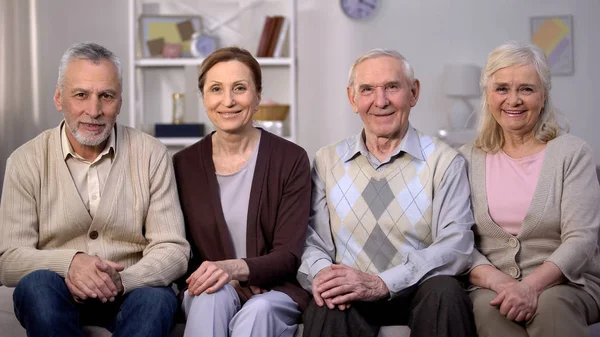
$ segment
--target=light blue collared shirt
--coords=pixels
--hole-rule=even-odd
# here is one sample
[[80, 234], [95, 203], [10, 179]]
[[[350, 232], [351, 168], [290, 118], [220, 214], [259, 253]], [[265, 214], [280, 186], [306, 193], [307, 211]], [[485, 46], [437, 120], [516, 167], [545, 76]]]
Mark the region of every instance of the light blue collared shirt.
[[358, 134], [347, 139], [350, 144], [354, 143], [350, 150], [341, 158], [345, 163], [355, 158], [358, 154], [365, 156], [374, 169], [380, 169], [403, 153], [406, 153], [419, 160], [425, 161], [422, 151], [420, 141], [417, 132], [410, 124], [405, 135], [399, 144], [389, 157], [382, 161], [369, 152], [364, 141], [364, 132], [362, 131]]
[[[470, 199], [470, 189], [466, 169], [466, 162], [462, 156], [457, 155], [443, 174], [443, 178], [432, 200], [432, 219], [437, 219], [437, 223], [432, 223], [433, 243], [424, 249], [405, 252], [408, 262], [391, 268], [378, 274], [389, 289], [392, 299], [402, 291], [434, 276], [441, 275], [458, 275], [468, 269], [474, 244], [471, 228], [474, 223]], [[335, 259], [336, 248], [331, 232], [329, 211], [327, 206], [326, 185], [317, 172], [317, 167], [312, 167], [312, 198], [308, 232], [301, 264], [298, 274], [298, 280], [305, 289], [311, 292], [312, 280], [319, 271], [331, 265]], [[366, 147], [362, 132], [345, 140], [350, 149], [340, 159], [345, 162], [353, 160], [360, 156], [365, 156], [376, 171], [384, 171], [389, 164], [404, 155], [409, 155], [417, 160], [425, 161], [419, 136], [416, 130], [410, 126], [401, 142], [388, 158], [380, 162]]]

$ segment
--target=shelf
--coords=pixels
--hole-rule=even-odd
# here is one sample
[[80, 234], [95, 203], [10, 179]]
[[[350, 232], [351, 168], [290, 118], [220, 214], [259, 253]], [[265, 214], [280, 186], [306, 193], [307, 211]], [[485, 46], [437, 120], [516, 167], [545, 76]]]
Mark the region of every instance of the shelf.
[[[166, 146], [177, 147], [184, 147], [189, 146], [194, 144], [202, 139], [201, 137], [159, 137], [161, 138], [156, 138]], [[285, 139], [289, 141], [294, 142], [294, 140], [290, 137], [282, 137]]]
[[[204, 59], [200, 58], [175, 58], [171, 59], [159, 58], [145, 58], [143, 59], [137, 59], [135, 62], [136, 67], [181, 67], [185, 66], [194, 65], [199, 66]], [[293, 63], [291, 58], [257, 58], [260, 65], [265, 66], [289, 66]]]
[[[166, 121], [171, 119], [171, 106], [169, 98], [171, 93], [178, 92], [184, 93], [188, 97], [194, 97], [186, 107], [186, 118], [190, 117], [189, 122], [210, 124], [208, 120], [201, 112], [200, 103], [197, 86], [197, 69], [205, 59], [189, 57], [171, 58], [154, 57], [141, 53], [142, 43], [139, 32], [139, 15], [144, 14], [139, 11], [147, 0], [122, 0], [127, 2], [128, 11], [127, 30], [128, 44], [127, 67], [123, 69], [124, 86], [128, 91], [127, 113], [129, 126], [140, 129], [162, 120]], [[239, 0], [226, 0], [229, 4], [225, 5], [223, 0], [207, 0], [208, 5], [206, 12], [221, 22], [233, 23], [234, 30], [249, 34], [233, 35], [228, 32], [214, 32], [223, 45], [237, 45], [241, 47], [255, 49], [255, 43], [259, 42], [267, 15], [282, 15], [289, 19], [289, 28], [284, 46], [283, 57], [256, 58], [263, 71], [263, 96], [290, 105], [289, 113], [282, 130], [287, 135], [286, 139], [295, 142], [297, 138], [298, 69], [297, 46], [297, 9], [299, 0], [277, 0], [275, 5], [272, 0], [250, 0], [241, 5]], [[202, 139], [195, 137], [158, 138], [172, 152], [193, 144]], [[163, 1], [159, 1], [164, 15], [176, 10], [173, 6], [162, 6]], [[251, 11], [240, 10], [252, 7]], [[195, 11], [190, 6], [190, 14]]]

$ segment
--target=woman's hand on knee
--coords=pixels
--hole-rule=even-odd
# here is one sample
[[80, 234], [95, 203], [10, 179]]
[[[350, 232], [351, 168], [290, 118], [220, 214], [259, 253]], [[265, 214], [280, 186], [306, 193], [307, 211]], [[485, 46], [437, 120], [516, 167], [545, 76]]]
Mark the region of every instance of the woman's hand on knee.
[[218, 262], [204, 261], [196, 271], [194, 271], [186, 281], [188, 285], [188, 292], [193, 296], [197, 296], [206, 291], [208, 293], [213, 293], [217, 291], [232, 280], [231, 274], [225, 269], [220, 266]]
[[197, 296], [205, 292], [210, 294], [215, 292], [234, 279], [244, 281], [248, 279], [249, 271], [246, 261], [239, 259], [234, 260], [216, 261], [204, 261], [200, 266], [186, 281], [188, 285], [188, 292], [193, 296]]
[[539, 294], [534, 288], [521, 282], [519, 282], [506, 287], [489, 304], [493, 306], [499, 306], [500, 313], [510, 320], [521, 321], [530, 319], [537, 309], [538, 298]]

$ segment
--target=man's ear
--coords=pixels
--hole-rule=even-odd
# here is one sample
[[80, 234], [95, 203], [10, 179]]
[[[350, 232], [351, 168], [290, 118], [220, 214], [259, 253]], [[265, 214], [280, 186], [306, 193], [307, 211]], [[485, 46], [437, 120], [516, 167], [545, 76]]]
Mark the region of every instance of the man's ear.
[[63, 109], [61, 101], [61, 91], [57, 83], [54, 96], [54, 102], [55, 106], [58, 111], [62, 111]]
[[348, 86], [347, 89], [347, 95], [353, 110], [356, 113], [358, 113], [358, 107], [355, 101], [355, 92], [351, 86]]
[[419, 97], [420, 91], [420, 81], [417, 79], [415, 79], [412, 84], [411, 89], [411, 96], [410, 103], [411, 107], [414, 107], [417, 103]]

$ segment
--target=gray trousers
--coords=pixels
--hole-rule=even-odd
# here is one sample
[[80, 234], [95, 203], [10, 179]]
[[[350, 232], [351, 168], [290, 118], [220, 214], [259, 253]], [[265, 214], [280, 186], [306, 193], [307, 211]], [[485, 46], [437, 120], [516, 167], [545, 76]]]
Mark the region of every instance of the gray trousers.
[[593, 298], [583, 290], [570, 285], [558, 285], [544, 291], [539, 297], [537, 311], [530, 320], [524, 323], [517, 323], [506, 319], [499, 311], [498, 307], [492, 306], [488, 303], [498, 294], [488, 289], [479, 289], [469, 293], [472, 300], [477, 332], [480, 337], [510, 336], [519, 337], [582, 336], [587, 336], [589, 330], [588, 325], [595, 323], [599, 320], [599, 310]]
[[184, 293], [183, 307], [187, 322], [185, 328], [184, 337], [200, 337], [204, 336], [223, 337], [293, 337], [300, 319], [301, 313], [297, 305], [287, 294], [277, 291], [272, 291], [252, 296], [243, 306], [234, 288], [228, 284], [215, 293], [211, 294], [204, 293], [199, 296], [189, 296], [188, 291]]

